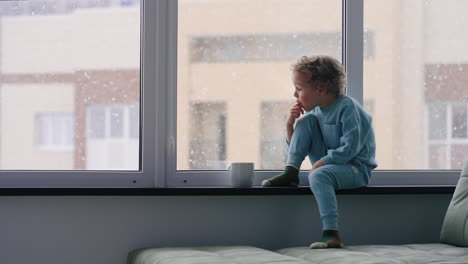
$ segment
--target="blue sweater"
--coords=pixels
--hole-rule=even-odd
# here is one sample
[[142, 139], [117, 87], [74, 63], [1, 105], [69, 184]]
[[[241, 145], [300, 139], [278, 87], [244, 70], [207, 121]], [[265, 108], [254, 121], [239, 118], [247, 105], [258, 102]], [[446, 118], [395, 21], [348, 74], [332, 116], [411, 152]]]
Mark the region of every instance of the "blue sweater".
[[328, 149], [327, 155], [320, 159], [326, 164], [344, 164], [349, 163], [361, 168], [365, 166], [369, 169], [373, 169], [377, 167], [377, 163], [375, 157], [376, 146], [375, 141], [374, 131], [372, 127], [372, 118], [357, 101], [350, 97], [345, 95], [341, 95], [330, 105], [323, 108], [317, 107], [311, 111], [317, 117], [324, 142]]

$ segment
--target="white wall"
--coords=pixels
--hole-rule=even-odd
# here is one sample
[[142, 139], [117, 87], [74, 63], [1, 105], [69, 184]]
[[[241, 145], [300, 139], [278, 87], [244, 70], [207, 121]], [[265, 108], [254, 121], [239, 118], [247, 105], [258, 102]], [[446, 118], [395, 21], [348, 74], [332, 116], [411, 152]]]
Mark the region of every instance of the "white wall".
[[[0, 197], [0, 263], [5, 264], [125, 264], [128, 251], [142, 247], [220, 245], [249, 245], [269, 249], [308, 245], [321, 234], [321, 226], [313, 195], [295, 196], [209, 196], [185, 197], [167, 196], [133, 197], [104, 196], [100, 197], [20, 197]], [[342, 236], [347, 245], [366, 244], [433, 243], [438, 241], [440, 229], [451, 195], [338, 195]]]

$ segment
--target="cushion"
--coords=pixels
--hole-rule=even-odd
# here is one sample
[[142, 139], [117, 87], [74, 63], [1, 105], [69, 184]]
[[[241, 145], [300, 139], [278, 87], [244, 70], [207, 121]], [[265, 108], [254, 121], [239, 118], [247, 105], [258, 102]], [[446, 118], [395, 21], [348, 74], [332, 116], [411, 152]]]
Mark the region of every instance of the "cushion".
[[369, 264], [424, 264], [429, 263], [433, 264], [452, 263], [468, 263], [468, 248], [463, 248], [445, 244], [407, 244], [405, 245], [379, 245], [357, 246], [348, 246], [344, 248], [334, 249], [310, 249], [306, 247], [290, 248], [282, 249], [277, 251], [278, 253], [304, 260], [311, 264]]
[[131, 252], [128, 257], [128, 264], [214, 264], [224, 263], [229, 264], [308, 264], [307, 262], [293, 257], [283, 255], [270, 251], [258, 248], [246, 246], [212, 246], [210, 247], [176, 247], [154, 248], [139, 249]]
[[467, 225], [468, 217], [468, 160], [466, 160], [462, 171], [461, 176], [458, 182], [452, 199], [450, 203], [444, 219], [443, 225], [441, 230], [440, 239], [441, 242], [458, 246], [468, 246], [468, 223]]

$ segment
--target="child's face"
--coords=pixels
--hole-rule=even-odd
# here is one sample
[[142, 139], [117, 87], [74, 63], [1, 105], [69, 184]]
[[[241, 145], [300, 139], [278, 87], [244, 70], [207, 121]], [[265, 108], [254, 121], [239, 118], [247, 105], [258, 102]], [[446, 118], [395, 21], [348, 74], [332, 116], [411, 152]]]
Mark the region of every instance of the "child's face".
[[295, 87], [294, 98], [296, 96], [297, 102], [301, 103], [305, 111], [310, 111], [321, 104], [323, 95], [323, 90], [319, 89], [308, 82], [309, 78], [309, 74], [301, 72], [293, 72], [293, 83]]

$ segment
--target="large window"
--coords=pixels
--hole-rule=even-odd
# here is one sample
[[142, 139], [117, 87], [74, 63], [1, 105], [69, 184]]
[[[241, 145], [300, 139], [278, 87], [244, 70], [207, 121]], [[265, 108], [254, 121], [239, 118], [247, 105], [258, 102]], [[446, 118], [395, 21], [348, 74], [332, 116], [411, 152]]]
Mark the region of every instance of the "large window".
[[[343, 62], [348, 80], [346, 92], [362, 104], [372, 115], [376, 133], [378, 170], [374, 172], [372, 184], [455, 184], [468, 149], [468, 73], [468, 57], [464, 51], [468, 43], [464, 33], [467, 26], [464, 12], [468, 7], [466, 1], [412, 0], [177, 0], [31, 0], [27, 1], [0, 1], [0, 186], [113, 187], [224, 186], [230, 183], [226, 169], [230, 162], [255, 162], [257, 183], [283, 169], [286, 156], [284, 144], [284, 119], [294, 101], [290, 67], [301, 55], [328, 54]], [[310, 167], [307, 158], [302, 167], [304, 175]]]
[[[143, 113], [155, 116], [155, 93], [147, 88], [147, 99], [143, 99], [141, 91], [146, 87], [155, 87], [154, 72], [144, 74], [144, 69], [155, 68], [155, 58], [142, 58], [141, 53], [151, 53], [140, 47], [156, 46], [151, 30], [143, 31], [144, 27], [150, 27], [150, 17], [144, 15], [146, 11], [158, 9], [154, 2], [147, 3], [145, 9], [141, 0], [31, 0], [27, 1], [0, 1], [0, 187], [116, 187], [149, 187], [154, 186], [154, 167], [155, 147], [148, 149], [151, 144], [142, 145], [143, 134], [156, 136], [153, 118], [147, 118], [146, 132], [143, 131]], [[144, 164], [142, 156], [153, 160]], [[142, 103], [147, 100], [144, 110]], [[145, 80], [140, 76], [149, 76]], [[141, 44], [144, 38], [146, 45]]]
[[[1, 49], [0, 68], [0, 122], [1, 126], [0, 141], [0, 169], [5, 170], [139, 170], [139, 112], [140, 90], [140, 10], [139, 2], [106, 1], [60, 0], [32, 0], [28, 1], [0, 1], [0, 45]], [[92, 108], [97, 104], [107, 106], [99, 110]], [[133, 104], [133, 110], [121, 106], [126, 104]]]

